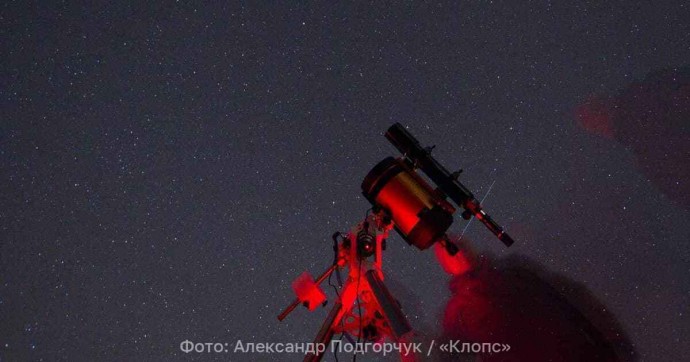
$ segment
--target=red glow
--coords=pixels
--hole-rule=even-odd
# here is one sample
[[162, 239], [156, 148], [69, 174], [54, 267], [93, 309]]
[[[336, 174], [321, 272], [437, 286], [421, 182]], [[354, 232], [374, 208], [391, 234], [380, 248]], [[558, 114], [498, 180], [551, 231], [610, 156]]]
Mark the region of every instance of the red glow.
[[460, 275], [465, 273], [470, 270], [472, 266], [468, 257], [464, 252], [458, 252], [455, 256], [451, 256], [440, 243], [435, 243], [434, 246], [436, 256], [439, 263], [445, 272], [452, 275]]
[[320, 288], [316, 285], [312, 276], [308, 272], [304, 272], [292, 283], [292, 287], [299, 300], [303, 303], [307, 301], [307, 306], [309, 310], [313, 310], [320, 305], [326, 300], [326, 296]]
[[612, 118], [612, 112], [609, 108], [610, 101], [606, 98], [594, 97], [590, 97], [587, 101], [576, 108], [575, 113], [577, 124], [585, 130], [591, 133], [610, 138], [614, 138], [614, 130]]

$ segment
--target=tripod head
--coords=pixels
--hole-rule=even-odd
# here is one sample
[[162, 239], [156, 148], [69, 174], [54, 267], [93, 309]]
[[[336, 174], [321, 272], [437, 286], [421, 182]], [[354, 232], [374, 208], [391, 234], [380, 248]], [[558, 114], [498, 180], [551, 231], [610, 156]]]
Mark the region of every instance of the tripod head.
[[[355, 226], [355, 228], [348, 234], [343, 243], [343, 247], [349, 249], [354, 242], [354, 249], [357, 259], [365, 259], [378, 253], [380, 243], [380, 250], [385, 250], [388, 231], [393, 226], [390, 214], [384, 209], [376, 207], [370, 210], [364, 220]], [[382, 238], [378, 235], [385, 235]]]
[[[320, 286], [322, 282], [329, 278], [332, 273], [339, 273], [341, 269], [348, 268], [348, 280], [359, 280], [365, 272], [370, 271], [376, 274], [378, 279], [383, 279], [382, 264], [382, 253], [386, 246], [386, 240], [393, 226], [390, 216], [385, 209], [377, 208], [372, 208], [371, 212], [367, 212], [366, 218], [354, 226], [349, 233], [344, 235], [339, 232], [333, 234], [335, 257], [331, 266], [315, 280], [307, 271], [303, 273], [291, 284], [296, 297], [292, 302], [277, 318], [281, 321], [288, 316], [298, 305], [302, 304], [310, 310], [314, 310], [319, 305], [326, 305], [326, 296]], [[338, 243], [338, 237], [343, 238]], [[369, 260], [372, 256], [374, 260]]]

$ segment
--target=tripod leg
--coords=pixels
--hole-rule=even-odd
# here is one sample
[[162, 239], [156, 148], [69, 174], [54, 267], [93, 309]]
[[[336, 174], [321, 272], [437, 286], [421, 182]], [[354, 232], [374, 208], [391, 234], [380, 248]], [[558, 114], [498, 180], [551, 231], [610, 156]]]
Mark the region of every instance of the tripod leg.
[[[356, 283], [348, 281], [343, 288], [339, 299], [334, 304], [316, 337], [313, 343], [323, 343], [328, 349], [328, 345], [332, 339], [334, 334], [334, 327], [340, 323], [343, 317], [352, 307], [354, 302], [357, 297], [357, 290]], [[303, 361], [306, 362], [319, 362], [323, 356], [323, 353], [317, 353], [315, 354], [307, 354]]]
[[[339, 323], [342, 316], [342, 305], [339, 299], [332, 308], [317, 335], [313, 343], [323, 343], [323, 345], [328, 346], [334, 334], [334, 330], [333, 327]], [[303, 361], [306, 362], [317, 362], [321, 360], [325, 352], [321, 352], [311, 353], [306, 355]]]
[[391, 328], [394, 338], [399, 341], [405, 339], [412, 330], [412, 329], [407, 319], [400, 308], [399, 304], [393, 297], [383, 282], [374, 270], [369, 270], [366, 274], [367, 281], [380, 307], [383, 314]]

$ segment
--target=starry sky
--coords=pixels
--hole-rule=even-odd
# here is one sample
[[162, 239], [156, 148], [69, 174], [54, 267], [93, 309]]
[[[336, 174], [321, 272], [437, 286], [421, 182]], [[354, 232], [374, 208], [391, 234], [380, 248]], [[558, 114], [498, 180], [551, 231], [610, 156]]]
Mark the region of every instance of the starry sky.
[[[624, 120], [632, 114], [651, 114], [651, 104], [689, 105], [687, 69], [690, 64], [690, 8], [684, 1], [608, 2], [492, 1], [373, 3], [214, 2], [11, 2], [0, 5], [2, 55], [0, 94], [0, 360], [191, 360], [221, 358], [256, 360], [256, 355], [185, 355], [179, 351], [179, 342], [311, 342], [328, 310], [297, 310], [280, 324], [275, 317], [293, 298], [290, 282], [305, 270], [317, 275], [332, 262], [331, 233], [349, 230], [371, 205], [361, 196], [360, 183], [372, 166], [385, 157], [399, 155], [382, 135], [391, 124], [401, 121], [425, 145], [437, 144], [434, 154], [449, 169], [463, 168], [462, 181], [480, 197], [495, 183], [484, 205], [517, 241], [508, 250], [477, 222], [466, 230], [476, 249], [500, 257], [524, 255], [544, 268], [585, 286], [620, 322], [642, 360], [678, 360], [690, 353], [690, 278], [688, 161], [690, 157], [690, 115]], [[413, 327], [438, 330], [449, 283], [431, 252], [419, 252], [397, 236], [390, 239], [383, 264], [387, 282], [406, 308]], [[669, 92], [640, 91], [639, 84], [668, 85]], [[457, 219], [450, 231], [460, 233], [466, 222]], [[648, 130], [653, 121], [668, 128]]]

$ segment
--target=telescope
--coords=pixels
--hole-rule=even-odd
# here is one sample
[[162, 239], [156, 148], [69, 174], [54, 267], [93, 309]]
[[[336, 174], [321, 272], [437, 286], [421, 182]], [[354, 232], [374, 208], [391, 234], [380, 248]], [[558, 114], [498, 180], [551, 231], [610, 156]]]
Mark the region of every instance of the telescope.
[[[327, 297], [319, 285], [335, 273], [338, 278], [337, 297], [331, 310], [322, 324], [313, 345], [327, 345], [337, 333], [369, 343], [377, 343], [386, 339], [403, 344], [414, 337], [414, 332], [401, 306], [385, 285], [382, 264], [382, 256], [390, 230], [395, 229], [407, 243], [423, 251], [438, 242], [449, 255], [447, 260], [462, 260], [463, 256], [446, 234], [452, 223], [456, 207], [463, 209], [461, 216], [468, 221], [473, 215], [507, 246], [513, 245], [513, 240], [482, 208], [479, 201], [458, 179], [460, 172], [449, 173], [431, 154], [433, 147], [423, 148], [415, 138], [400, 124], [396, 123], [387, 130], [385, 137], [403, 154], [400, 158], [387, 157], [371, 169], [361, 184], [363, 195], [373, 205], [366, 217], [346, 234], [336, 232], [333, 236], [334, 259], [332, 265], [316, 279], [306, 271], [291, 284], [296, 297], [278, 316], [278, 320], [282, 321], [301, 304], [311, 310], [327, 303]], [[307, 352], [304, 362], [318, 362], [323, 358], [324, 350]], [[348, 272], [345, 283], [340, 283], [340, 271], [347, 268]], [[435, 190], [418, 172], [418, 168], [436, 185]], [[415, 358], [401, 353], [406, 362]], [[448, 198], [457, 206], [449, 203]]]
[[[500, 240], [508, 247], [515, 242], [482, 208], [475, 196], [457, 179], [461, 172], [449, 173], [431, 154], [434, 146], [425, 148], [399, 123], [395, 123], [387, 131], [385, 136], [404, 156], [399, 159], [388, 157], [375, 166], [365, 178], [362, 184], [363, 194], [372, 205], [386, 208], [392, 215], [396, 231], [410, 244], [422, 250], [426, 249], [436, 241], [446, 242], [445, 233], [452, 223], [455, 210], [451, 204], [446, 201], [446, 197], [450, 198], [456, 205], [464, 210], [460, 215], [467, 221], [473, 216], [481, 222]], [[438, 188], [434, 189], [421, 177], [416, 173], [419, 168]]]

